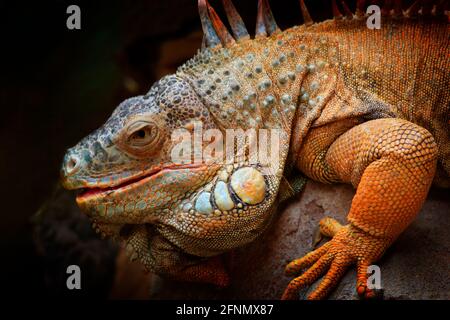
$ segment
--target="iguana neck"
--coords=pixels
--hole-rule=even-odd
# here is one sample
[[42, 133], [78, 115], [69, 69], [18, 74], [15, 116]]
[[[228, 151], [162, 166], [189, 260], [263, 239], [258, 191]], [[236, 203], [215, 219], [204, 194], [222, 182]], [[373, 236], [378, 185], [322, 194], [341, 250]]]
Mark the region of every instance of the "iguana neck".
[[322, 82], [330, 82], [326, 71], [328, 67], [329, 56], [332, 52], [326, 38], [319, 39], [319, 35], [306, 33], [303, 27], [295, 27], [268, 37], [251, 40], [244, 40], [229, 48], [211, 49], [204, 49], [179, 69], [177, 74], [189, 81], [209, 109], [220, 128], [281, 128], [289, 132], [292, 127], [292, 121], [297, 110], [302, 114], [313, 112], [314, 107], [321, 104], [321, 99], [326, 99], [320, 89]]

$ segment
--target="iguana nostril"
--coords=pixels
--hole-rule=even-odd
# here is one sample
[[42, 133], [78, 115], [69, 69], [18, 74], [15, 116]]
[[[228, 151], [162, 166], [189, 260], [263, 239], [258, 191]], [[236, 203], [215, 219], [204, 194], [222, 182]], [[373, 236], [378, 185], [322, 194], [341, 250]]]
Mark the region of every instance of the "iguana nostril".
[[72, 156], [70, 156], [66, 161], [65, 168], [66, 174], [70, 175], [75, 173], [78, 169], [79, 167], [79, 161], [76, 157]]

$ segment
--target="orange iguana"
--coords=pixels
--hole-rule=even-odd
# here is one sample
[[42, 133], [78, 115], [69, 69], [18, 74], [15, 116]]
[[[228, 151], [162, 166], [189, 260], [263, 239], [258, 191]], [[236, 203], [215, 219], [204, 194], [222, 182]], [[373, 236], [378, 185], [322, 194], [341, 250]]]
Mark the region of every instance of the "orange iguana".
[[[405, 11], [401, 1], [386, 1], [381, 11], [381, 29], [368, 29], [364, 1], [358, 1], [355, 15], [343, 4], [344, 16], [333, 0], [334, 19], [314, 24], [303, 1], [299, 1], [305, 24], [282, 31], [278, 28], [266, 0], [259, 0], [255, 38], [251, 38], [231, 1], [223, 1], [233, 35], [229, 32], [207, 0], [199, 0], [199, 9], [204, 35], [203, 47], [196, 56], [180, 67], [175, 74], [167, 76], [154, 84], [146, 95], [131, 98], [120, 104], [106, 123], [67, 152], [61, 171], [64, 186], [69, 189], [81, 189], [76, 202], [90, 216], [99, 232], [120, 241], [150, 270], [176, 279], [225, 285], [230, 281], [220, 255], [256, 239], [271, 221], [278, 203], [294, 193], [299, 184], [295, 177], [296, 170], [312, 179], [326, 183], [350, 183], [357, 189], [348, 216], [348, 224], [343, 226], [327, 217], [320, 222], [320, 232], [333, 239], [307, 255], [288, 264], [287, 275], [301, 275], [292, 280], [283, 295], [284, 299], [298, 299], [298, 291], [326, 274], [319, 286], [310, 294], [309, 299], [324, 298], [338, 282], [349, 266], [356, 265], [358, 270], [357, 291], [362, 298], [375, 295], [367, 284], [367, 267], [377, 261], [419, 212], [432, 183], [446, 187], [450, 186], [450, 40], [448, 15], [443, 1], [417, 1]], [[263, 129], [278, 130], [278, 140], [268, 151], [278, 150], [279, 162], [277, 168], [265, 173], [263, 160], [250, 161], [250, 152], [245, 151], [231, 161], [192, 161], [191, 154], [182, 162], [173, 161], [180, 141], [173, 138], [177, 131], [195, 135], [199, 123], [207, 132], [226, 135], [231, 129], [246, 133]], [[199, 146], [201, 150], [212, 143], [213, 138], [203, 136]], [[248, 135], [238, 135], [237, 140], [242, 142]], [[232, 152], [243, 151], [233, 145]]]

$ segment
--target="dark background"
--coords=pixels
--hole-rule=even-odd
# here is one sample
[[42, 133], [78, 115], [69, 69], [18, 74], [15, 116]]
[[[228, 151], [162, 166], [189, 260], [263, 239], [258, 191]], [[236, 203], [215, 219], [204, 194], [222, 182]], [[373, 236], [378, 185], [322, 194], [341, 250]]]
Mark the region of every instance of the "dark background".
[[[155, 81], [165, 74], [175, 71], [176, 67], [192, 56], [200, 46], [201, 36], [196, 0], [78, 1], [51, 0], [47, 1], [0, 1], [1, 64], [0, 75], [0, 138], [1, 144], [0, 155], [1, 198], [0, 249], [4, 280], [10, 289], [10, 294], [34, 295], [45, 287], [42, 278], [42, 261], [37, 258], [32, 236], [32, 218], [57, 189], [60, 164], [65, 150], [104, 122], [119, 102], [128, 97], [145, 93]], [[294, 0], [271, 1], [272, 9], [279, 26], [284, 29], [302, 22], [298, 1]], [[256, 17], [256, 0], [234, 1], [249, 30], [253, 34]], [[319, 21], [332, 17], [330, 1], [326, 0], [306, 1], [314, 20]], [[66, 25], [66, 7], [75, 3], [81, 7], [81, 30], [67, 30]], [[210, 1], [223, 18], [220, 1]], [[353, 9], [354, 1], [347, 1]]]

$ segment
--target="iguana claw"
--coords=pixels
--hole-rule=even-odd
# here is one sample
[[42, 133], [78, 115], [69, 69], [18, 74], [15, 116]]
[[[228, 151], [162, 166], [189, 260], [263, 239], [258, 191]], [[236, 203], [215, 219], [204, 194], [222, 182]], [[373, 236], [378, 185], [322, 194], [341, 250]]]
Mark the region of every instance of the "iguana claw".
[[293, 275], [297, 274], [304, 268], [308, 268], [304, 273], [291, 281], [283, 294], [282, 299], [287, 300], [298, 299], [298, 293], [300, 289], [311, 285], [325, 273], [325, 276], [319, 285], [308, 297], [309, 300], [323, 299], [330, 293], [351, 265], [356, 264], [358, 272], [357, 291], [358, 295], [365, 298], [371, 298], [376, 296], [375, 292], [367, 287], [367, 281], [368, 276], [367, 269], [371, 263], [379, 258], [390, 243], [387, 239], [374, 237], [363, 231], [351, 225], [346, 225], [339, 228], [332, 240], [301, 258], [295, 260], [288, 264], [285, 271], [287, 275]]
[[324, 217], [326, 218], [321, 219], [315, 231], [314, 231], [312, 243], [312, 248], [316, 248], [319, 243], [325, 238], [323, 237], [332, 238], [342, 226], [338, 221], [334, 219], [329, 217]]

